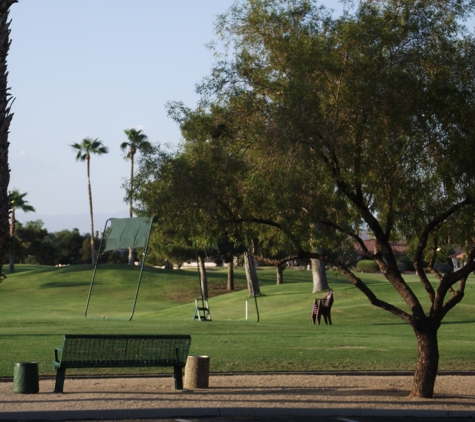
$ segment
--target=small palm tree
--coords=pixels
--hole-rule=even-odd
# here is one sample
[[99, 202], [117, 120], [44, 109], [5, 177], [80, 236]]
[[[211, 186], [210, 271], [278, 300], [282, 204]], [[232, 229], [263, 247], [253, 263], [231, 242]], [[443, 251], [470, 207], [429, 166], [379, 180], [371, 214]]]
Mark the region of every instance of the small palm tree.
[[90, 218], [91, 230], [90, 235], [92, 264], [95, 264], [96, 260], [96, 256], [94, 244], [94, 229], [93, 214], [92, 193], [90, 179], [90, 164], [91, 154], [100, 155], [108, 153], [108, 149], [98, 138], [94, 139], [87, 137], [80, 143], [71, 144], [71, 146], [76, 153], [76, 161], [86, 161], [87, 167], [88, 191], [89, 198]]
[[[128, 151], [125, 156], [126, 160], [130, 159], [131, 165], [130, 181], [128, 194], [129, 200], [129, 214], [132, 219], [133, 215], [133, 190], [134, 168], [134, 157], [137, 151], [149, 151], [152, 147], [147, 136], [142, 131], [133, 128], [124, 130], [124, 132], [129, 140], [124, 142], [119, 146], [124, 153], [128, 148]], [[128, 264], [133, 266], [134, 260], [134, 256], [132, 248], [129, 248]]]
[[27, 201], [24, 199], [27, 193], [20, 193], [17, 189], [13, 189], [15, 190], [9, 191], [9, 200], [11, 212], [10, 219], [10, 232], [11, 242], [10, 257], [9, 268], [10, 272], [14, 272], [15, 252], [15, 225], [16, 221], [15, 214], [16, 209], [19, 209], [25, 212], [36, 212], [33, 206], [29, 205]]
[[124, 130], [125, 134], [127, 135], [128, 141], [123, 142], [120, 146], [121, 149], [124, 153], [128, 148], [128, 150], [125, 156], [126, 161], [130, 159], [131, 165], [129, 192], [128, 196], [129, 198], [129, 211], [130, 217], [133, 217], [133, 208], [132, 204], [133, 192], [134, 164], [134, 157], [137, 151], [147, 151], [151, 150], [152, 146], [148, 140], [148, 138], [141, 130], [137, 130], [133, 128]]

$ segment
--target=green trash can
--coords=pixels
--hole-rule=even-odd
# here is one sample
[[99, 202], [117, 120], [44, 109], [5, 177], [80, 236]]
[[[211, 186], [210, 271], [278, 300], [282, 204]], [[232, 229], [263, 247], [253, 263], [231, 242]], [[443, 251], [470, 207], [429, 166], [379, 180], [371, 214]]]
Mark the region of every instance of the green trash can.
[[38, 362], [16, 362], [14, 368], [13, 391], [15, 393], [30, 394], [39, 392], [39, 385], [38, 366]]

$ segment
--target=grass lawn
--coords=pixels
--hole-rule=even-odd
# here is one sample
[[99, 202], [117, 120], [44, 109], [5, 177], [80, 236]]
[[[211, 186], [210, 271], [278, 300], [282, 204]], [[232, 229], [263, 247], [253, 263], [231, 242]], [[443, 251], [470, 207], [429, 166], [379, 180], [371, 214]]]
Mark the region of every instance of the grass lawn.
[[[252, 298], [248, 298], [243, 269], [236, 270], [236, 292], [226, 293], [226, 269], [210, 269], [208, 273], [212, 322], [193, 321], [194, 298], [199, 296], [198, 272], [193, 269], [176, 270], [146, 269], [144, 274], [133, 321], [118, 320], [113, 317], [127, 318], [130, 314], [138, 276], [138, 268], [128, 266], [104, 265], [98, 271], [88, 313], [99, 318], [84, 318], [84, 310], [92, 273], [92, 266], [51, 267], [19, 265], [0, 286], [0, 306], [2, 318], [0, 329], [1, 354], [0, 376], [12, 376], [14, 363], [24, 361], [38, 361], [41, 375], [54, 375], [51, 366], [54, 347], [60, 347], [64, 333], [123, 333], [188, 334], [192, 336], [191, 354], [210, 355], [212, 372], [356, 370], [413, 370], [417, 355], [417, 345], [411, 328], [399, 319], [369, 304], [366, 298], [342, 276], [329, 273], [329, 282], [335, 296], [332, 312], [333, 326], [314, 326], [310, 319], [314, 297], [323, 297], [324, 293], [312, 295], [311, 271], [286, 270], [284, 274], [285, 285], [275, 285], [275, 270], [261, 267], [258, 271], [263, 296], [258, 298], [260, 322], [256, 323], [256, 312]], [[471, 275], [463, 302], [448, 315], [439, 331], [441, 359], [440, 370], [475, 370], [475, 279]], [[403, 302], [381, 275], [363, 275], [379, 297], [398, 306], [405, 307]], [[414, 275], [408, 275], [407, 280], [427, 306], [428, 300]], [[245, 319], [245, 301], [249, 299], [249, 321]], [[119, 369], [107, 370], [101, 369], [100, 373], [120, 373]], [[141, 369], [127, 368], [122, 372], [135, 373]], [[89, 370], [75, 371], [84, 374]]]

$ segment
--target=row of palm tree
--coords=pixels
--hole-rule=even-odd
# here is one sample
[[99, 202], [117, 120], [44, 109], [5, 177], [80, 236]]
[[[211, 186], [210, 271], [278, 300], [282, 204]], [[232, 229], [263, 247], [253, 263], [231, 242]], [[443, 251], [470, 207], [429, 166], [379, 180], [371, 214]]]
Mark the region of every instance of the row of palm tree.
[[[86, 161], [87, 169], [87, 177], [90, 215], [91, 231], [91, 246], [92, 264], [96, 263], [96, 255], [94, 245], [94, 230], [93, 209], [92, 194], [90, 176], [90, 160], [92, 155], [100, 155], [108, 153], [108, 149], [99, 138], [94, 139], [87, 137], [79, 143], [74, 143], [71, 146], [76, 153], [76, 161]], [[129, 215], [133, 218], [133, 206], [132, 202], [134, 167], [134, 157], [137, 151], [146, 151], [151, 149], [151, 145], [146, 135], [140, 130], [132, 128], [124, 130], [128, 140], [124, 142], [120, 145], [121, 150], [125, 153], [125, 159], [131, 161], [131, 168], [129, 190]], [[129, 264], [133, 264], [133, 255], [132, 250], [129, 250]]]

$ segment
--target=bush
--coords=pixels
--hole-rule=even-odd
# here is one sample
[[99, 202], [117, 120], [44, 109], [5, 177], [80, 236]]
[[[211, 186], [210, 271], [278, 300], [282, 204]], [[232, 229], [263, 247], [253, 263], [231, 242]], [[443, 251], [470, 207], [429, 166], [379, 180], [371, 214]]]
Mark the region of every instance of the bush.
[[128, 262], [128, 255], [123, 254], [119, 251], [115, 251], [111, 253], [110, 253], [107, 259], [107, 263], [112, 264], [127, 264]]
[[71, 259], [69, 256], [65, 255], [60, 255], [60, 256], [56, 258], [54, 262], [56, 266], [57, 265], [67, 265], [71, 263]]
[[447, 263], [437, 263], [434, 265], [434, 269], [440, 273], [445, 274], [452, 272], [452, 267]]
[[375, 261], [369, 260], [362, 260], [357, 263], [357, 265], [356, 269], [358, 272], [367, 273], [374, 273], [379, 271], [379, 268]]
[[217, 267], [223, 267], [224, 260], [220, 257], [219, 257], [215, 259], [214, 262], [215, 263]]
[[[401, 271], [415, 271], [414, 266], [411, 260], [407, 255], [402, 255], [404, 256], [399, 256], [397, 259], [398, 266]], [[405, 269], [402, 269], [404, 265]]]
[[407, 267], [406, 264], [402, 263], [398, 263], [398, 268], [400, 272], [404, 272], [407, 271]]

